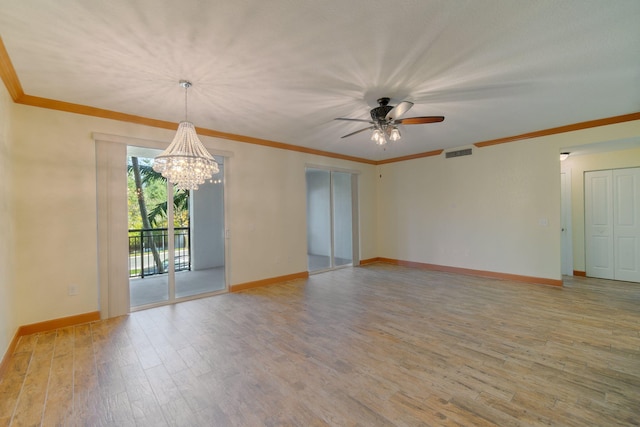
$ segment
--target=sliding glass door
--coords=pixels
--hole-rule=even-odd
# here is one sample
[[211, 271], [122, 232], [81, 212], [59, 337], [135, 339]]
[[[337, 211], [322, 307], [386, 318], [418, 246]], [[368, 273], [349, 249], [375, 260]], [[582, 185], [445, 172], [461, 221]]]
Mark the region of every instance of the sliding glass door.
[[152, 158], [158, 154], [154, 150], [128, 147], [129, 262], [129, 279], [130, 305], [132, 309], [176, 302], [181, 299], [210, 294], [226, 290], [225, 275], [224, 191], [223, 187], [224, 159], [216, 157], [222, 171], [195, 191], [177, 190], [152, 168]]
[[[175, 276], [175, 298], [181, 298], [190, 297], [196, 295], [226, 290], [225, 279], [225, 241], [224, 208], [224, 190], [222, 177], [223, 169], [222, 159], [217, 159], [221, 172], [211, 181], [199, 186], [198, 190], [192, 191], [189, 209], [190, 224], [189, 231], [189, 253], [176, 259], [175, 264], [177, 272]], [[184, 242], [184, 237], [176, 234], [176, 238]], [[189, 269], [182, 268], [189, 264]], [[176, 255], [180, 254], [176, 249]]]
[[354, 219], [355, 201], [356, 175], [347, 172], [308, 168], [306, 172], [307, 200], [307, 244], [308, 268], [310, 272], [318, 272], [354, 264], [354, 252], [355, 232]]

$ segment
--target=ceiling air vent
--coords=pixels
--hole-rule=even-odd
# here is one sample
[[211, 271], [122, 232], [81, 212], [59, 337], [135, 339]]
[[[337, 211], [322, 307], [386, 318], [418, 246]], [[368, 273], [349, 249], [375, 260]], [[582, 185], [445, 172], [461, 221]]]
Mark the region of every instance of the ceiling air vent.
[[468, 149], [464, 149], [455, 151], [447, 152], [446, 154], [446, 158], [451, 158], [463, 156], [470, 155], [472, 154], [472, 150], [473, 149], [469, 148]]

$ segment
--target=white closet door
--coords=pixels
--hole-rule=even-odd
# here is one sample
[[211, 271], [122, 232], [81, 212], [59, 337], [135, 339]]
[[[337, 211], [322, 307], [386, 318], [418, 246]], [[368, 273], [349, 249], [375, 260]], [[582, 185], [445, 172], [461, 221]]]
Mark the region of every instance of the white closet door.
[[640, 168], [632, 168], [628, 169], [613, 170], [613, 209], [614, 215], [613, 222], [614, 270], [614, 279], [619, 280], [640, 282]]
[[586, 276], [609, 279], [614, 279], [613, 220], [613, 193], [612, 170], [585, 172], [585, 227], [586, 249]]

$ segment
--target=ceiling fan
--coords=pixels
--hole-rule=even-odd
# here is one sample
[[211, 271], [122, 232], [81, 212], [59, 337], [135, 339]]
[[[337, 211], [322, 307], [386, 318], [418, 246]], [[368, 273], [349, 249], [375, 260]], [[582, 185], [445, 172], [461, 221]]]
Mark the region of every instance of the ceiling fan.
[[414, 104], [408, 101], [403, 101], [394, 107], [389, 105], [390, 98], [384, 97], [377, 100], [379, 106], [374, 108], [370, 112], [371, 120], [347, 118], [337, 118], [334, 120], [365, 122], [371, 124], [370, 126], [348, 134], [340, 138], [346, 138], [368, 130], [373, 130], [371, 139], [375, 141], [377, 145], [383, 145], [387, 143], [388, 139], [395, 142], [402, 137], [397, 126], [401, 124], [405, 125], [422, 124], [442, 122], [445, 118], [442, 116], [425, 116], [421, 117], [399, 118], [407, 112]]

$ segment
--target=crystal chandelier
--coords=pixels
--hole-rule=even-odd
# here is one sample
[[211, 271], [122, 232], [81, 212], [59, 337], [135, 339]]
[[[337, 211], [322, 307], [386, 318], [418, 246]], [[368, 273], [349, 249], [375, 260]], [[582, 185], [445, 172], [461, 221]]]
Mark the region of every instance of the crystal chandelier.
[[168, 148], [154, 159], [153, 170], [160, 173], [179, 189], [197, 190], [199, 185], [211, 178], [214, 174], [219, 173], [219, 167], [212, 155], [207, 151], [198, 137], [193, 123], [187, 121], [187, 91], [191, 83], [182, 79], [179, 85], [185, 89], [185, 120], [180, 122], [175, 136]]

